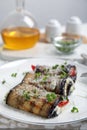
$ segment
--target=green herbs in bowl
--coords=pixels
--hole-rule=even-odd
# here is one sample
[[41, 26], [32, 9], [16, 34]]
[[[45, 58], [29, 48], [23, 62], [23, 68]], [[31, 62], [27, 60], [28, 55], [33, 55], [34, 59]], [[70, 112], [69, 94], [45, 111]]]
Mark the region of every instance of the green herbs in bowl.
[[64, 37], [60, 36], [62, 37], [57, 37], [53, 39], [54, 46], [55, 46], [58, 51], [58, 52], [65, 53], [71, 53], [80, 45], [81, 41], [81, 39], [74, 38]]

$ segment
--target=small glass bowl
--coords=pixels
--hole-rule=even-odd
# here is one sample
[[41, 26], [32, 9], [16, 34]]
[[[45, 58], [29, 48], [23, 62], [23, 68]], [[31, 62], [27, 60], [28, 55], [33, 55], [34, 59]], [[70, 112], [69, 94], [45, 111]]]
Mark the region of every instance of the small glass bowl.
[[61, 37], [54, 37], [56, 38], [52, 39], [52, 43], [53, 43], [58, 52], [68, 54], [66, 53], [71, 53], [80, 45], [82, 41], [81, 38], [72, 38], [64, 36], [59, 36]]

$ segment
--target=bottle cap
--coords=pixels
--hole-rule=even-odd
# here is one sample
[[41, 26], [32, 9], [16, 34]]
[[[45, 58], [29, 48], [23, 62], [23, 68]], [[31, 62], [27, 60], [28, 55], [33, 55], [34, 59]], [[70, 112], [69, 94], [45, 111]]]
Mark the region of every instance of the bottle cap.
[[66, 33], [69, 34], [81, 35], [82, 31], [82, 22], [79, 17], [74, 16], [72, 17], [67, 21], [66, 28]]
[[52, 19], [47, 23], [45, 32], [46, 34], [46, 41], [51, 42], [51, 39], [60, 35], [61, 33], [61, 26], [59, 22], [59, 21], [56, 20], [56, 19]]

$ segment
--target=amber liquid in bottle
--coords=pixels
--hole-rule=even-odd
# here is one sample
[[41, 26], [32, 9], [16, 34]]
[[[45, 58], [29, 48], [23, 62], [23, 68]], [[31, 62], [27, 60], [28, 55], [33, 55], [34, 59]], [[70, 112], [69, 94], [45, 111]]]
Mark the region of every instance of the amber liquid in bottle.
[[34, 46], [39, 39], [39, 30], [35, 28], [21, 27], [16, 27], [12, 28], [9, 29], [7, 28], [8, 29], [3, 29], [1, 33], [3, 41], [4, 41], [4, 48], [14, 50], [20, 50], [34, 47]]

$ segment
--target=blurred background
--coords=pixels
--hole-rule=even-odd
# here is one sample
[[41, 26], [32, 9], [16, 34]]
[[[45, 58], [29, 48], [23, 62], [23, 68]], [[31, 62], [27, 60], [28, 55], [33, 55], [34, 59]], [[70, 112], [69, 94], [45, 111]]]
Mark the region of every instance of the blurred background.
[[[68, 19], [72, 16], [78, 16], [84, 23], [87, 22], [87, 0], [25, 0], [25, 8], [33, 14], [33, 15], [36, 19], [38, 23], [39, 27], [44, 27], [50, 19], [55, 19], [60, 20], [58, 21], [62, 24], [65, 24], [67, 20]], [[16, 4], [15, 0], [0, 0], [0, 22], [2, 22], [2, 21], [7, 15], [7, 14], [15, 9], [16, 6], [15, 2]]]

